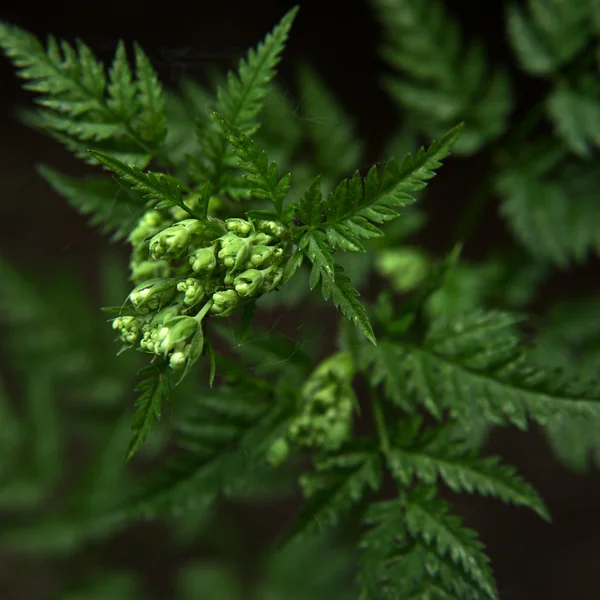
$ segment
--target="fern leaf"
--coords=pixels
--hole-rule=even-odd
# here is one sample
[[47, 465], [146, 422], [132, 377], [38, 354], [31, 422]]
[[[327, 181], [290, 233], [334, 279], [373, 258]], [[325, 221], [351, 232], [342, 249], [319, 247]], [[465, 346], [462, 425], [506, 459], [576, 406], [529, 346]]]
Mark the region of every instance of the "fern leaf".
[[460, 421], [468, 421], [472, 416], [484, 418], [492, 424], [512, 423], [525, 430], [529, 418], [543, 425], [560, 418], [584, 416], [594, 420], [600, 418], [600, 389], [593, 385], [565, 377], [563, 373], [541, 367], [533, 361], [531, 355], [520, 348], [520, 338], [514, 326], [519, 319], [508, 313], [478, 310], [460, 317], [436, 319], [433, 323], [423, 347], [397, 342], [398, 369], [402, 371], [407, 391], [414, 405], [422, 404], [435, 416], [439, 418], [446, 407]]
[[463, 526], [460, 518], [449, 514], [449, 507], [446, 502], [435, 497], [435, 489], [422, 489], [416, 488], [407, 494], [404, 503], [406, 528], [410, 535], [424, 541], [427, 546], [432, 547], [437, 555], [441, 557], [448, 556], [477, 586], [486, 597], [496, 600], [498, 596], [495, 581], [489, 566], [489, 559], [484, 553], [485, 546], [478, 540], [476, 532]]
[[583, 76], [577, 84], [571, 86], [563, 82], [556, 85], [546, 100], [547, 111], [553, 123], [557, 136], [561, 138], [570, 150], [581, 157], [590, 158], [592, 151], [592, 147], [600, 148], [600, 88], [596, 75]]
[[292, 417], [291, 403], [279, 396], [277, 404], [269, 403], [263, 389], [248, 386], [246, 379], [243, 386], [222, 386], [218, 389], [206, 390], [181, 420], [175, 440], [184, 453], [151, 479], [121, 509], [120, 514], [153, 516], [161, 514], [180, 512], [185, 509], [208, 507], [218, 494], [230, 494], [246, 482], [255, 478], [257, 469], [265, 464], [267, 452], [274, 441], [283, 435]]
[[317, 462], [315, 471], [302, 476], [301, 483], [308, 500], [302, 507], [289, 536], [288, 541], [337, 524], [343, 514], [347, 512], [364, 497], [368, 490], [377, 491], [381, 484], [381, 462], [378, 455], [373, 449], [357, 446], [340, 450], [339, 454], [327, 456]]
[[[214, 112], [220, 115], [229, 123], [248, 136], [252, 136], [258, 129], [257, 117], [262, 108], [264, 98], [268, 92], [288, 36], [289, 31], [298, 9], [294, 7], [284, 16], [280, 22], [255, 49], [251, 49], [246, 58], [241, 60], [236, 73], [229, 72], [226, 85], [218, 89]], [[211, 183], [219, 194], [228, 189], [227, 170], [230, 164], [227, 139], [218, 123], [212, 122], [205, 126], [200, 126], [197, 131], [198, 139], [204, 153], [204, 160], [197, 165], [200, 176]]]
[[153, 364], [148, 365], [141, 370], [138, 375], [145, 378], [137, 386], [135, 391], [141, 392], [136, 402], [136, 410], [131, 427], [132, 434], [126, 453], [127, 460], [131, 459], [146, 439], [153, 426], [154, 420], [159, 418], [163, 399], [168, 399], [172, 389], [172, 378], [167, 363], [162, 362], [157, 365]]
[[47, 49], [31, 34], [13, 25], [0, 23], [0, 46], [18, 69], [19, 76], [26, 81], [23, 87], [43, 95], [36, 100], [42, 107], [29, 122], [51, 134], [78, 156], [90, 160], [86, 150], [91, 148], [118, 156], [141, 168], [145, 167], [151, 158], [160, 154], [166, 135], [162, 90], [151, 66], [141, 49], [136, 48], [136, 78], [132, 78], [123, 44], [119, 44], [107, 83], [103, 64], [97, 61], [91, 49], [79, 40], [75, 48], [63, 40], [60, 44], [50, 36]]
[[402, 486], [409, 486], [414, 477], [429, 485], [435, 484], [439, 476], [454, 492], [465, 491], [469, 493], [476, 492], [485, 496], [494, 496], [506, 503], [531, 508], [546, 521], [550, 521], [549, 513], [543, 502], [532, 486], [523, 480], [514, 467], [500, 464], [500, 458], [495, 456], [482, 457], [466, 449], [463, 443], [451, 442], [445, 434], [424, 443], [419, 443], [393, 448], [388, 459], [391, 470]]
[[542, 0], [528, 0], [527, 12], [515, 3], [507, 4], [507, 26], [508, 36], [522, 68], [533, 75], [551, 75], [567, 63], [585, 47], [589, 41], [592, 33], [591, 4], [586, 0], [574, 0], [570, 2], [557, 2], [549, 3]]
[[464, 49], [458, 22], [446, 10], [443, 3], [436, 0], [371, 0], [383, 29], [385, 41], [380, 52], [396, 73], [383, 79], [384, 86], [404, 111], [408, 110], [412, 122], [429, 137], [436, 137], [458, 121], [465, 121], [465, 130], [455, 148], [458, 153], [473, 153], [488, 141], [497, 137], [504, 131], [512, 102], [511, 93], [507, 76], [501, 69], [492, 70], [488, 65], [482, 43], [474, 42]]
[[144, 173], [137, 167], [127, 165], [113, 156], [92, 150], [88, 151], [91, 156], [119, 176], [121, 180], [127, 184], [131, 190], [139, 192], [145, 198], [149, 200], [149, 206], [156, 208], [162, 208], [170, 206], [177, 206], [183, 209], [192, 217], [198, 218], [185, 203], [182, 197], [181, 188], [186, 185], [175, 177], [149, 171]]
[[503, 199], [500, 209], [514, 235], [534, 257], [549, 260], [563, 269], [572, 262], [579, 263], [584, 262], [590, 253], [598, 254], [600, 250], [600, 237], [597, 225], [600, 215], [596, 193], [599, 183], [598, 171], [591, 164], [566, 162], [543, 171], [532, 170], [526, 162], [519, 168], [507, 169], [496, 182], [496, 187]]
[[302, 100], [302, 113], [306, 121], [307, 129], [313, 144], [315, 155], [313, 160], [316, 170], [329, 179], [335, 179], [345, 176], [360, 163], [363, 152], [363, 145], [358, 139], [350, 120], [327, 87], [325, 83], [313, 68], [305, 64], [299, 69], [298, 76], [300, 93]]
[[238, 166], [249, 174], [244, 177], [251, 185], [251, 192], [254, 197], [272, 202], [278, 214], [282, 215], [283, 202], [290, 187], [290, 173], [279, 178], [277, 165], [273, 162], [269, 163], [266, 152], [258, 150], [256, 143], [247, 136], [239, 129], [226, 121], [219, 115], [214, 115], [221, 125], [229, 143], [233, 146], [234, 150], [240, 161]]
[[369, 600], [408, 598], [412, 600], [439, 599], [478, 600], [485, 598], [497, 600], [498, 596], [495, 583], [483, 545], [477, 538], [475, 532], [462, 526], [459, 518], [448, 514], [448, 507], [443, 501], [435, 499], [435, 489], [418, 487], [394, 500], [374, 503], [368, 509], [364, 522], [372, 527], [363, 536], [360, 544], [362, 551], [360, 580], [363, 592], [362, 598]]
[[459, 125], [445, 134], [440, 140], [432, 143], [427, 150], [421, 148], [414, 157], [409, 154], [400, 165], [395, 158], [389, 160], [380, 174], [375, 166], [371, 168], [367, 176], [363, 181], [357, 171], [350, 179], [343, 180], [328, 197], [323, 206], [326, 218], [325, 222], [310, 227], [323, 229], [327, 235], [327, 240], [332, 250], [339, 249], [344, 251], [365, 252], [360, 240], [382, 236], [383, 232], [374, 224], [381, 224], [397, 218], [399, 209], [412, 204], [416, 200], [409, 194], [424, 189], [428, 181], [435, 176], [435, 170], [441, 166], [441, 161], [449, 155], [451, 148], [458, 138], [462, 125]]
[[82, 179], [75, 179], [65, 175], [45, 165], [40, 165], [38, 171], [57, 193], [67, 200], [70, 205], [83, 215], [90, 215], [89, 226], [99, 226], [104, 234], [111, 234], [111, 241], [121, 240], [127, 237], [137, 223], [144, 210], [143, 204], [137, 195], [126, 188], [122, 187], [110, 178], [92, 176]]

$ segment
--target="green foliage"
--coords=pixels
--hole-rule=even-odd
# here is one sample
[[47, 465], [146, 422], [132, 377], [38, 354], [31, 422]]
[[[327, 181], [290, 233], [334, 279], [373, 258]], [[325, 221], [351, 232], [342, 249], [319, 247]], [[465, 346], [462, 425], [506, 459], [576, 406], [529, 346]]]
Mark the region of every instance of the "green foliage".
[[91, 49], [78, 39], [75, 48], [66, 41], [59, 42], [50, 35], [46, 48], [31, 34], [13, 25], [0, 22], [0, 45], [18, 70], [19, 76], [26, 81], [25, 88], [43, 95], [36, 100], [43, 108], [36, 112], [34, 124], [55, 137], [79, 157], [88, 158], [87, 152], [89, 148], [106, 151], [123, 160], [143, 168], [154, 157], [160, 154], [166, 136], [164, 100], [161, 87], [147, 58], [139, 46], [135, 47], [135, 75], [131, 71], [123, 42], [119, 43], [107, 80], [104, 67], [96, 58]]
[[464, 121], [467, 127], [454, 148], [461, 153], [473, 153], [483, 145], [503, 133], [512, 103], [511, 93], [507, 76], [503, 70], [497, 68], [490, 74], [482, 42], [475, 42], [463, 47], [459, 25], [438, 0], [371, 0], [384, 32], [385, 40], [381, 49], [382, 56], [397, 73], [383, 78], [384, 87], [404, 111], [409, 111], [418, 128], [429, 137], [437, 137], [458, 121]]
[[515, 3], [507, 4], [507, 33], [522, 68], [533, 75], [552, 75], [582, 51], [589, 42], [593, 32], [592, 3], [588, 0], [574, 0], [570, 2], [546, 2], [542, 0], [527, 0], [527, 11]]
[[[371, 0], [384, 31], [383, 55], [395, 73], [384, 84], [402, 110], [402, 127], [390, 124], [382, 160], [364, 171], [360, 164], [371, 159], [344, 102], [312, 65], [299, 66], [294, 94], [273, 82], [297, 6], [226, 76], [210, 72], [207, 86], [184, 77], [174, 90], [164, 91], [147, 57], [136, 44], [132, 66], [122, 41], [108, 70], [81, 40], [73, 46], [50, 37], [47, 46], [16, 26], [0, 23], [0, 44], [29, 89], [38, 93], [37, 108], [24, 113], [25, 122], [49, 133], [103, 173], [76, 179], [43, 165], [38, 170], [51, 187], [105, 234], [131, 245], [130, 280], [114, 257], [99, 260], [99, 297], [90, 302], [81, 276], [54, 270], [44, 279], [0, 260], [0, 318], [6, 329], [0, 350], [9, 370], [0, 377], [0, 509], [6, 516], [0, 546], [76, 564], [69, 582], [59, 574], [47, 594], [57, 598], [142, 598], [148, 585], [126, 570], [98, 578], [97, 547], [141, 518], [166, 525], [161, 554], [179, 557], [169, 575], [170, 598], [275, 599], [498, 600], [499, 595], [484, 545], [440, 497], [448, 491], [493, 497], [551, 520], [544, 501], [513, 465], [485, 452], [486, 435], [496, 426], [540, 427], [563, 465], [582, 472], [600, 464], [600, 417], [598, 297], [555, 303], [545, 290], [556, 268], [585, 267], [600, 250], [597, 161], [599, 108], [594, 46], [599, 29], [597, 2], [528, 2], [527, 8], [507, 7], [507, 31], [523, 71], [549, 80], [537, 102], [517, 127], [507, 122], [513, 104], [507, 66], [490, 67], [483, 43], [464, 41], [458, 21], [437, 0]], [[426, 187], [451, 151], [465, 155], [486, 151], [462, 171], [459, 193], [473, 196], [440, 255], [408, 238], [437, 216]], [[470, 238], [495, 201], [518, 245], [470, 259]], [[304, 497], [283, 541], [237, 510], [267, 502], [269, 516], [296, 492], [297, 481]], [[128, 348], [153, 355], [142, 368]], [[460, 203], [448, 192], [449, 213], [453, 216]], [[418, 150], [418, 135], [438, 140]], [[331, 318], [330, 298], [345, 319]], [[129, 392], [135, 371], [140, 378], [133, 397]]]
[[74, 209], [84, 215], [90, 215], [89, 226], [99, 226], [103, 234], [111, 234], [111, 240], [116, 241], [125, 238], [132, 231], [143, 212], [143, 207], [138, 196], [129, 189], [121, 186], [114, 181], [105, 177], [92, 176], [77, 180], [60, 173], [49, 167], [42, 165], [37, 170], [57, 193], [64, 197]]
[[599, 207], [596, 201], [596, 191], [598, 187], [598, 170], [591, 164], [580, 161], [568, 161], [564, 159], [564, 151], [555, 145], [544, 148], [534, 147], [523, 152], [524, 156], [511, 168], [505, 169], [498, 177], [496, 186], [503, 199], [500, 210], [515, 236], [534, 257], [550, 261], [563, 268], [571, 262], [584, 262], [590, 253], [598, 254], [600, 247], [597, 224]]

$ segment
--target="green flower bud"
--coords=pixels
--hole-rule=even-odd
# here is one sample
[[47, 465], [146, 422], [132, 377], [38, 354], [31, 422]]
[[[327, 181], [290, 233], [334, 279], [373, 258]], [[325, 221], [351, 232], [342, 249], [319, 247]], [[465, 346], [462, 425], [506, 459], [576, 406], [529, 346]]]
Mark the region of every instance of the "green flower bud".
[[264, 271], [263, 286], [262, 292], [265, 293], [269, 292], [275, 289], [281, 282], [283, 277], [284, 269], [276, 266], [272, 266]]
[[186, 253], [193, 237], [203, 233], [204, 228], [201, 222], [196, 219], [184, 219], [165, 229], [154, 235], [150, 241], [149, 248], [150, 255], [155, 259], [166, 258], [179, 258]]
[[174, 319], [164, 326], [158, 331], [159, 351], [165, 355], [174, 350], [180, 350], [180, 343], [189, 341], [197, 332], [200, 325], [196, 318], [185, 316], [181, 316]]
[[144, 314], [157, 310], [170, 300], [172, 299], [176, 291], [176, 282], [172, 279], [155, 278], [144, 282], [135, 287], [129, 295], [129, 300], [139, 313]]
[[145, 212], [139, 220], [136, 226], [131, 232], [128, 237], [128, 240], [134, 247], [139, 245], [166, 227], [169, 223], [159, 211], [154, 210], [150, 210]]
[[273, 443], [267, 452], [267, 460], [272, 466], [276, 467], [282, 464], [288, 456], [290, 451], [289, 445], [285, 438], [279, 438]]
[[193, 306], [202, 300], [205, 295], [205, 288], [203, 284], [199, 279], [189, 278], [186, 281], [180, 281], [177, 285], [177, 290], [185, 293], [184, 298], [184, 304], [187, 306]]
[[154, 329], [159, 328], [168, 323], [174, 319], [180, 316], [180, 307], [176, 306], [167, 306], [155, 314], [150, 323], [149, 329]]
[[248, 269], [236, 277], [233, 282], [235, 290], [239, 295], [241, 297], [250, 297], [255, 295], [258, 293], [263, 281], [263, 274], [261, 271], [254, 269]]
[[169, 361], [169, 366], [174, 370], [178, 370], [184, 367], [187, 361], [187, 358], [185, 353], [181, 351], [176, 351], [171, 354]]
[[266, 220], [260, 220], [255, 223], [256, 227], [259, 231], [270, 235], [276, 238], [280, 238], [284, 234], [286, 229], [284, 225], [276, 221]]
[[165, 278], [169, 276], [170, 270], [168, 264], [164, 261], [157, 261], [146, 260], [138, 262], [132, 262], [131, 267], [131, 274], [130, 279], [135, 282], [142, 281], [154, 278]]
[[247, 237], [252, 231], [252, 226], [249, 222], [239, 218], [231, 218], [225, 220], [225, 225], [227, 230], [236, 234], [241, 237]]
[[124, 342], [131, 345], [135, 344], [139, 338], [141, 329], [138, 319], [132, 315], [115, 318], [112, 324], [112, 328], [119, 331], [120, 339]]
[[251, 248], [250, 254], [248, 262], [251, 267], [257, 267], [261, 265], [268, 265], [268, 262], [271, 258], [275, 252], [276, 248], [263, 245], [256, 245]]
[[264, 233], [256, 233], [250, 237], [253, 246], [256, 245], [268, 245], [276, 239]]
[[239, 304], [240, 298], [235, 290], [226, 290], [224, 291], [214, 293], [212, 297], [213, 301], [213, 304], [210, 309], [211, 312], [219, 316], [227, 316], [232, 313]]
[[217, 263], [215, 255], [215, 249], [213, 245], [209, 247], [196, 249], [190, 256], [189, 260], [192, 270], [196, 273], [200, 272], [205, 273], [209, 273], [213, 271]]
[[221, 249], [218, 253], [218, 257], [225, 268], [231, 271], [238, 269], [249, 253], [250, 247], [249, 240], [246, 238], [241, 238], [234, 234], [230, 233], [223, 236], [219, 239]]

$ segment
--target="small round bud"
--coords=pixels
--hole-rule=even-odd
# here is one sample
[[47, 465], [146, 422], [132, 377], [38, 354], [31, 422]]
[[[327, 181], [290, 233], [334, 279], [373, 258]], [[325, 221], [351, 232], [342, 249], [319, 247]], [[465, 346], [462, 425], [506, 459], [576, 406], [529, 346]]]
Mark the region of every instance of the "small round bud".
[[133, 291], [129, 294], [129, 299], [132, 304], [140, 313], [144, 314], [158, 309], [175, 295], [175, 281], [171, 279], [156, 278], [147, 281], [135, 287]]
[[154, 235], [150, 241], [149, 250], [151, 257], [155, 259], [166, 258], [179, 258], [186, 253], [194, 235], [200, 235], [203, 231], [203, 226], [201, 222], [196, 219], [184, 219], [165, 229]]
[[224, 221], [227, 230], [236, 234], [241, 237], [245, 237], [249, 235], [253, 229], [251, 223], [242, 219], [238, 218], [231, 218]]
[[239, 305], [240, 298], [235, 290], [226, 290], [219, 292], [215, 292], [212, 297], [213, 301], [213, 304], [209, 310], [216, 315], [221, 316], [227, 316]]
[[241, 297], [250, 297], [256, 295], [259, 291], [259, 289], [263, 281], [263, 274], [261, 271], [254, 269], [248, 269], [236, 277], [233, 282], [235, 290]]
[[276, 467], [282, 464], [288, 456], [290, 450], [288, 442], [283, 438], [279, 438], [272, 444], [268, 451], [266, 456], [267, 460], [272, 466]]
[[282, 223], [276, 221], [268, 220], [261, 220], [256, 222], [256, 226], [259, 231], [270, 235], [276, 238], [280, 238], [285, 232], [286, 228]]
[[213, 245], [209, 247], [196, 249], [190, 256], [189, 260], [192, 270], [196, 273], [202, 272], [203, 273], [209, 273], [213, 271], [217, 263], [215, 255], [215, 249]]
[[229, 270], [236, 270], [246, 258], [250, 249], [249, 239], [239, 237], [236, 235], [231, 233], [224, 236], [222, 236], [219, 240], [221, 248], [218, 253], [218, 257], [224, 267]]

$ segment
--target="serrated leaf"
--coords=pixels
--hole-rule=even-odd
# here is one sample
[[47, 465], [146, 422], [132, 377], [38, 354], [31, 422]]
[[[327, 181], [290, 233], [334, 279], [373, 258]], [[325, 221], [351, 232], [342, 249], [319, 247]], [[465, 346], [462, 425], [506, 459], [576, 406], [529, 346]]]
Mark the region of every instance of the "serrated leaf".
[[139, 449], [149, 434], [156, 419], [160, 418], [161, 408], [163, 400], [169, 398], [172, 388], [172, 378], [167, 362], [162, 362], [157, 365], [153, 364], [144, 367], [138, 375], [145, 378], [137, 386], [134, 390], [141, 393], [136, 402], [136, 410], [131, 427], [132, 435], [126, 453], [126, 459], [130, 460]]
[[338, 454], [325, 457], [316, 464], [315, 472], [304, 474], [302, 484], [308, 499], [302, 508], [286, 541], [289, 542], [300, 536], [309, 535], [313, 532], [322, 530], [338, 523], [341, 516], [362, 499], [368, 490], [377, 491], [381, 483], [381, 466], [379, 457], [375, 452], [356, 449], [349, 449]]
[[64, 197], [70, 205], [83, 215], [92, 215], [88, 223], [92, 226], [100, 226], [103, 233], [112, 235], [110, 240], [114, 241], [126, 238], [133, 229], [144, 211], [144, 207], [138, 196], [108, 177], [98, 177], [92, 176], [81, 179], [74, 179], [44, 165], [39, 165], [38, 171], [57, 193]]

